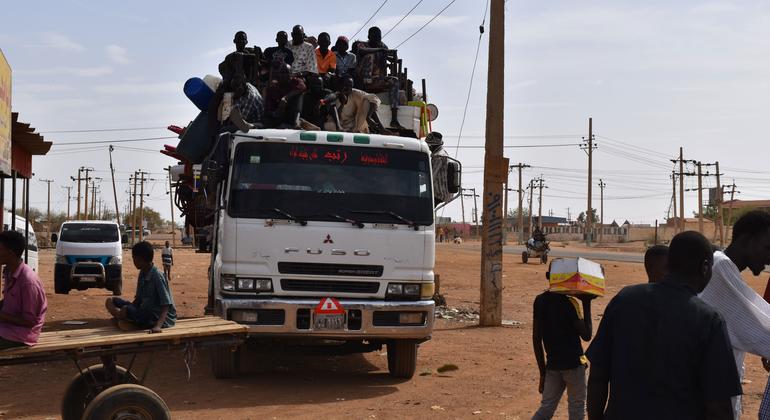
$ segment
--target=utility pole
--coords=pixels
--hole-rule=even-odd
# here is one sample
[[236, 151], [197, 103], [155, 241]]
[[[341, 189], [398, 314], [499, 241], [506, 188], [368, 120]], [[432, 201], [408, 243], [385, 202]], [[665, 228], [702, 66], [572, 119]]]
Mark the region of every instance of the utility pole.
[[472, 197], [474, 201], [473, 214], [472, 220], [475, 224], [476, 230], [476, 235], [480, 234], [479, 233], [479, 225], [477, 207], [477, 200], [476, 200], [478, 196], [475, 188], [463, 188], [464, 191], [473, 191], [470, 194], [464, 193], [463, 196], [468, 197]]
[[78, 174], [77, 178], [71, 177], [72, 181], [77, 181], [77, 203], [76, 220], [80, 220], [81, 218], [80, 214], [81, 202], [81, 175], [82, 171], [82, 167], [78, 169]]
[[100, 177], [94, 177], [91, 182], [92, 184], [91, 210], [91, 218], [94, 219], [96, 218], [96, 207], [97, 209], [96, 202], [96, 197], [97, 189], [96, 187], [97, 181], [101, 182], [102, 178]]
[[121, 223], [118, 200], [117, 196], [115, 180], [115, 172], [112, 160], [112, 153], [114, 148], [111, 144], [109, 147], [110, 164], [110, 168], [112, 184], [114, 197], [116, 218], [116, 222], [120, 225]]
[[508, 186], [510, 175], [510, 168], [507, 168], [507, 172], [505, 182], [502, 186], [503, 186], [503, 201], [502, 218], [503, 222], [502, 227], [502, 243], [503, 245], [507, 244], [508, 215], [508, 194], [509, 190]]
[[674, 226], [675, 228], [675, 232], [678, 232], [679, 228], [679, 223], [677, 215], [677, 210], [676, 187], [676, 172], [673, 170], [671, 175], [673, 192], [672, 198], [673, 208], [673, 218], [675, 222]]
[[697, 185], [698, 205], [698, 213], [699, 233], [703, 234], [704, 227], [703, 214], [703, 209], [702, 186], [702, 162], [696, 162], [697, 168], [697, 173], [698, 181]]
[[174, 217], [174, 207], [173, 188], [171, 174], [171, 165], [167, 168], [169, 180], [169, 193], [168, 191], [170, 202], [171, 217], [172, 231], [172, 246], [176, 248], [176, 231]]
[[725, 234], [724, 229], [724, 224], [722, 218], [722, 206], [723, 196], [724, 192], [721, 185], [719, 166], [719, 162], [717, 160], [715, 163], [716, 174], [717, 192], [717, 216], [718, 226], [720, 238], [720, 246], [723, 247], [724, 245], [724, 238]]
[[541, 174], [541, 177], [537, 179], [538, 183], [539, 195], [538, 223], [538, 227], [541, 231], [543, 229], [542, 216], [542, 192], [543, 188], [547, 188], [549, 187], [543, 185], [544, 181]]
[[529, 234], [531, 235], [533, 231], [533, 201], [534, 179], [531, 179], [528, 188], [530, 192], [529, 201]]
[[504, 54], [505, 34], [504, 30], [505, 10], [505, 0], [491, 0], [489, 53], [488, 60], [487, 108], [484, 171], [483, 224], [481, 265], [480, 304], [480, 316], [479, 325], [484, 326], [499, 326], [502, 322], [502, 292], [503, 288], [502, 261], [503, 254], [502, 241], [502, 186], [508, 171], [508, 160], [504, 158], [504, 76], [505, 59]]
[[686, 227], [686, 223], [684, 217], [684, 170], [683, 149], [684, 148], [680, 147], [679, 163], [680, 169], [679, 173], [680, 187], [680, 198], [679, 202], [680, 220], [680, 232], [684, 231]]
[[55, 181], [48, 179], [39, 179], [39, 181], [47, 183], [47, 221], [49, 237], [50, 237], [50, 225], [51, 221], [50, 206], [50, 197], [51, 197], [50, 193], [51, 183]]
[[727, 223], [731, 226], [733, 225], [732, 218], [732, 214], [734, 202], [734, 197], [736, 193], [741, 193], [738, 191], [736, 191], [736, 186], [734, 180], [733, 181], [731, 187], [730, 203], [729, 203], [727, 219]]
[[140, 200], [139, 221], [140, 225], [139, 230], [139, 238], [140, 242], [143, 241], [144, 237], [143, 233], [144, 229], [144, 221], [143, 217], [144, 213], [144, 184], [148, 179], [144, 177], [149, 173], [140, 170], [138, 173], [140, 177], [139, 182], [140, 180]]
[[68, 219], [69, 221], [71, 212], [70, 213], [71, 194], [72, 186], [65, 186], [61, 188], [63, 188], [67, 190], [67, 221]]
[[603, 195], [604, 189], [606, 186], [606, 182], [605, 184], [601, 178], [599, 184], [600, 190], [600, 220], [599, 241], [600, 243], [603, 242], [604, 221], [603, 216], [604, 216], [603, 201]]
[[593, 220], [592, 197], [592, 152], [596, 147], [593, 142], [594, 138], [592, 127], [592, 118], [589, 118], [589, 131], [587, 140], [585, 140], [585, 145], [581, 146], [582, 149], [587, 151], [588, 159], [588, 175], [587, 200], [586, 223], [586, 245], [589, 247], [592, 239], [592, 224]]
[[464, 196], [463, 192], [465, 189], [461, 187], [460, 188], [460, 197], [462, 217], [463, 228], [464, 230], [464, 226], [466, 223], [465, 213], [464, 204]]
[[519, 163], [516, 165], [511, 165], [510, 168], [514, 168], [518, 169], [518, 215], [519, 237], [519, 243], [525, 243], [524, 233], [523, 202], [522, 175], [522, 169], [526, 168], [530, 168], [530, 165]]
[[132, 205], [131, 217], [132, 223], [132, 234], [131, 236], [132, 244], [136, 243], [136, 201], [137, 189], [138, 175], [138, 171], [136, 171], [133, 176], [133, 182]]
[[84, 167], [80, 168], [85, 172], [85, 179], [84, 177], [85, 184], [85, 188], [83, 212], [85, 213], [85, 219], [88, 219], [89, 209], [89, 198], [88, 200], [89, 180], [90, 182], [89, 172], [93, 171], [93, 168], [88, 167]]

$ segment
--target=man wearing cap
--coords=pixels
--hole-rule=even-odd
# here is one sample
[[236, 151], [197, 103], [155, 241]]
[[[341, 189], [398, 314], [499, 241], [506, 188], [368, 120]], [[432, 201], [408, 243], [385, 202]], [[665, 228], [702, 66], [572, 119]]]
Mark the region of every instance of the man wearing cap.
[[335, 44], [336, 66], [336, 75], [340, 78], [352, 77], [356, 66], [357, 59], [356, 55], [348, 51], [349, 47], [349, 41], [347, 37], [343, 36], [339, 36]]

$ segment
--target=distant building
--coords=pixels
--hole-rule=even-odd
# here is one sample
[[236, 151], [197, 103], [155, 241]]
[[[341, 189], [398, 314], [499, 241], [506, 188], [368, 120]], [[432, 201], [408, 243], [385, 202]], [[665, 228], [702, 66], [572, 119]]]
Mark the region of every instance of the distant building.
[[761, 210], [770, 212], [770, 200], [733, 200], [731, 201], [725, 201], [722, 205], [723, 209], [727, 209], [731, 206], [735, 210], [747, 208]]
[[534, 215], [533, 219], [533, 223], [535, 226], [550, 227], [564, 226], [568, 225], [568, 221], [565, 217], [543, 216], [542, 224], [538, 222], [538, 217]]

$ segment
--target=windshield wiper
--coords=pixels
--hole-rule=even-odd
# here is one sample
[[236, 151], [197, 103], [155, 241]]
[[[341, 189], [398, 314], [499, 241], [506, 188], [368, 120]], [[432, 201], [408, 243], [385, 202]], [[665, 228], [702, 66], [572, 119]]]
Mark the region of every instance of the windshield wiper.
[[298, 223], [302, 226], [306, 226], [307, 225], [307, 221], [300, 219], [285, 211], [279, 208], [270, 208], [268, 209], [259, 209], [262, 210], [268, 210], [273, 211], [273, 212], [283, 216], [290, 220], [294, 221]]
[[365, 210], [351, 210], [348, 212], [358, 214], [370, 214], [387, 215], [393, 218], [405, 223], [410, 226], [415, 230], [419, 230], [419, 225], [415, 222], [408, 219], [396, 213], [391, 211]]
[[341, 216], [337, 214], [331, 213], [326, 213], [324, 214], [317, 214], [306, 216], [304, 217], [309, 218], [313, 218], [322, 216], [325, 217], [330, 217], [340, 221], [346, 222], [351, 224], [360, 228], [364, 228], [366, 226], [362, 222], [352, 219]]

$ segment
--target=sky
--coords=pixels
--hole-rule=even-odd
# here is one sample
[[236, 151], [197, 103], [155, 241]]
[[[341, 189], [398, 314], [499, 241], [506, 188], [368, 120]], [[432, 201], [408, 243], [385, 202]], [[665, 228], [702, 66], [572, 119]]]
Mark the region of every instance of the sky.
[[[544, 180], [543, 213], [574, 218], [587, 207], [587, 156], [579, 146], [588, 135], [588, 120], [591, 116], [598, 149], [594, 152], [594, 208], [600, 208], [598, 180], [605, 182], [604, 221], [650, 223], [665, 219], [671, 204], [671, 161], [683, 146], [684, 158], [709, 163], [719, 161], [723, 184], [736, 184], [740, 199], [770, 199], [770, 170], [766, 169], [770, 100], [770, 3], [755, 0], [702, 2], [566, 1], [539, 2], [507, 0], [505, 16], [505, 48], [505, 71], [505, 93], [505, 154], [511, 162], [532, 165], [523, 172], [523, 184], [541, 176]], [[181, 90], [186, 79], [217, 73], [217, 65], [232, 48], [233, 33], [246, 30], [251, 45], [273, 46], [275, 33], [301, 23], [311, 36], [323, 31], [352, 37], [380, 7], [369, 23], [388, 31], [416, 6], [384, 39], [389, 47], [397, 47], [412, 80], [427, 79], [427, 98], [440, 109], [432, 128], [443, 133], [446, 148], [463, 162], [463, 185], [482, 193], [489, 23], [483, 0], [404, 0], [296, 2], [289, 9], [251, 1], [201, 2], [197, 1], [131, 2], [65, 1], [18, 1], [4, 6], [0, 45], [13, 70], [12, 108], [55, 145], [47, 156], [34, 158], [31, 207], [46, 208], [46, 184], [39, 179], [52, 179], [52, 209], [66, 211], [67, 189], [80, 166], [92, 167], [100, 178], [102, 195], [113, 208], [107, 144], [70, 144], [97, 141], [114, 141], [117, 191], [122, 212], [127, 202], [128, 175], [139, 169], [150, 172], [148, 205], [168, 218], [171, 212], [164, 169], [175, 161], [157, 152], [164, 145], [178, 142], [164, 126], [185, 126], [198, 112]], [[697, 209], [696, 191], [687, 191], [684, 203], [687, 217]], [[440, 214], [461, 220], [460, 201], [449, 204]], [[63, 130], [133, 129], [129, 130], [67, 133]], [[703, 177], [703, 188], [715, 187], [715, 176]], [[696, 189], [696, 177], [686, 177], [686, 189]], [[451, 2], [449, 7], [419, 32], [414, 33]], [[517, 172], [510, 174], [511, 188], [517, 188]], [[479, 43], [479, 26], [483, 23], [487, 30]], [[468, 221], [473, 203], [465, 201]], [[511, 208], [518, 202], [513, 191], [510, 200]], [[365, 28], [354, 38], [365, 38]], [[118, 142], [146, 138], [154, 140]]]

